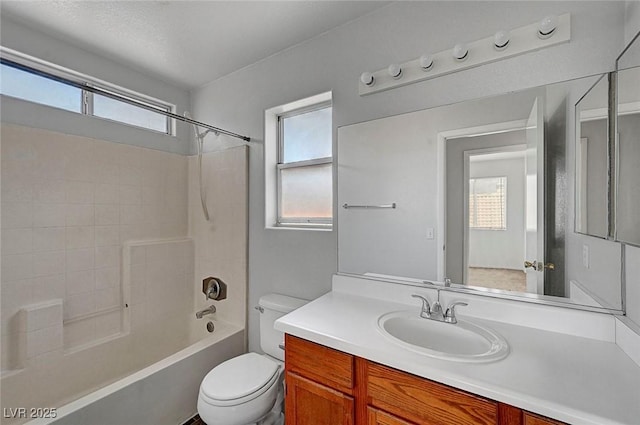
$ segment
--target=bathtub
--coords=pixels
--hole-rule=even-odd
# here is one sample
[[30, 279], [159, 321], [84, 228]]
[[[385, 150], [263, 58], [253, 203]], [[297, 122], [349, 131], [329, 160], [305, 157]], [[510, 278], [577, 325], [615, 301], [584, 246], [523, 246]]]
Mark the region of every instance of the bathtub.
[[[206, 324], [210, 319], [204, 318], [193, 323], [190, 339], [198, 341], [177, 352], [138, 371], [55, 409], [55, 417], [33, 419], [26, 424], [31, 425], [42, 425], [46, 424], [69, 425], [174, 425], [183, 423], [197, 413], [196, 407], [200, 382], [213, 367], [226, 360], [245, 352], [245, 334], [243, 328], [214, 319], [215, 330], [212, 334], [206, 331]], [[51, 411], [27, 412], [41, 414], [47, 413], [51, 416]]]
[[[194, 246], [190, 238], [124, 242], [122, 254], [121, 302], [114, 308], [103, 311], [93, 311], [81, 316], [75, 316], [65, 311], [71, 309], [68, 301], [57, 300], [25, 306], [11, 318], [23, 331], [12, 341], [19, 355], [13, 367], [3, 369], [0, 384], [1, 424], [18, 425], [33, 419], [32, 424], [119, 425], [171, 425], [180, 424], [195, 414], [199, 384], [208, 371], [221, 362], [246, 351], [244, 322], [225, 322], [225, 310], [230, 298], [218, 304], [219, 313], [196, 320], [194, 309], [202, 308], [200, 288], [193, 274]], [[213, 333], [208, 332], [206, 324], [211, 319], [216, 325]]]

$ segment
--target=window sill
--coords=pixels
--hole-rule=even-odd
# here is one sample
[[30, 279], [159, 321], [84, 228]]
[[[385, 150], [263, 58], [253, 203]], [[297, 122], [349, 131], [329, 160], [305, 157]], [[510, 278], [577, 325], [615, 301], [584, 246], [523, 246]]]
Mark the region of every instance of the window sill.
[[333, 232], [333, 226], [302, 225], [272, 225], [270, 226], [265, 226], [265, 230], [289, 230], [300, 231], [298, 230], [306, 231]]

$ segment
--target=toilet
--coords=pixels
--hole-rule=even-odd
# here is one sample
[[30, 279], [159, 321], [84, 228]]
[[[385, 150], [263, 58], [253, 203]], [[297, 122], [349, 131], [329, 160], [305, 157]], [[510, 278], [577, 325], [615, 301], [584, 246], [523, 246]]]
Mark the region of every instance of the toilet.
[[260, 312], [260, 345], [265, 354], [251, 352], [230, 359], [213, 368], [204, 378], [200, 387], [197, 406], [199, 416], [208, 425], [282, 425], [284, 421], [282, 408], [284, 397], [283, 385], [284, 359], [283, 341], [284, 333], [274, 330], [274, 323], [277, 319], [307, 303], [308, 301], [278, 294], [269, 294], [260, 298], [257, 308]]

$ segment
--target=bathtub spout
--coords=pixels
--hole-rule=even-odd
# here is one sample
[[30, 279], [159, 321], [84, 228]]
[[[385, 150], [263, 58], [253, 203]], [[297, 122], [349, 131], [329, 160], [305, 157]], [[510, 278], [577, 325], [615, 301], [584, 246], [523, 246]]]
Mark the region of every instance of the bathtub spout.
[[212, 314], [216, 312], [216, 307], [213, 305], [210, 306], [200, 311], [196, 312], [196, 317], [197, 319], [201, 319], [204, 315]]

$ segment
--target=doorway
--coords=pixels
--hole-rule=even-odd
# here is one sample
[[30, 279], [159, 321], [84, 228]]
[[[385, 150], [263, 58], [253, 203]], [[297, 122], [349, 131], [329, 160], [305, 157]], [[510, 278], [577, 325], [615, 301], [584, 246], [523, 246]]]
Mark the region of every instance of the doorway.
[[524, 265], [526, 245], [526, 156], [527, 152], [526, 137], [526, 125], [519, 123], [506, 130], [498, 131], [480, 131], [462, 136], [447, 137], [445, 145], [445, 185], [444, 189], [446, 209], [446, 276], [454, 282], [472, 286], [521, 292], [528, 292]]
[[[468, 175], [464, 196], [467, 200], [466, 215], [465, 249], [467, 253], [465, 264], [465, 281], [467, 285], [521, 292], [526, 292], [526, 275], [523, 269], [525, 253], [525, 187], [526, 173], [525, 162], [526, 144], [519, 144], [493, 148], [465, 150], [465, 168]], [[522, 131], [511, 135], [516, 140], [523, 136]]]

